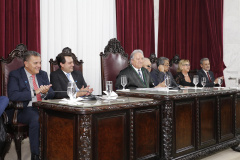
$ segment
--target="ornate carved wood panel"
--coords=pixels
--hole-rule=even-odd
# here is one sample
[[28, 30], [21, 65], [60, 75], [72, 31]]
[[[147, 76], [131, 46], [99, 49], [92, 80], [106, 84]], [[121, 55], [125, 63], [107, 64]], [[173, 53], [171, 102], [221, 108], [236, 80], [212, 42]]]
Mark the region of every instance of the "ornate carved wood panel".
[[94, 147], [93, 159], [103, 160], [124, 159], [128, 159], [129, 142], [128, 133], [129, 133], [128, 122], [129, 121], [127, 118], [128, 113], [126, 112], [117, 112], [115, 113], [111, 113], [97, 114], [93, 116], [93, 126], [94, 130], [93, 135], [93, 149]]
[[201, 99], [199, 100], [200, 112], [200, 144], [199, 148], [201, 148], [209, 146], [215, 144], [217, 139], [217, 129], [216, 104], [216, 100], [213, 96], [212, 98], [206, 99]]
[[174, 148], [173, 153], [174, 153], [174, 157], [177, 156], [193, 151], [195, 148], [195, 142], [194, 140], [196, 135], [194, 122], [195, 122], [194, 100], [190, 99], [188, 99], [184, 101], [176, 101], [174, 107], [174, 133], [175, 137], [173, 137], [175, 143], [173, 147]]
[[220, 97], [220, 116], [221, 114], [220, 121], [220, 128], [221, 126], [220, 132], [221, 134], [220, 141], [224, 141], [230, 139], [234, 137], [235, 119], [233, 112], [233, 96], [231, 95], [232, 96], [228, 96]]
[[44, 159], [52, 160], [57, 159], [62, 156], [62, 159], [68, 159], [69, 157], [74, 160], [73, 150], [74, 146], [74, 142], [73, 138], [74, 134], [74, 116], [66, 113], [63, 113], [56, 115], [56, 113], [50, 112], [49, 111], [46, 115], [46, 130], [44, 131], [49, 132], [45, 134], [47, 135], [46, 139], [46, 149], [47, 147], [46, 154], [47, 155]]
[[136, 110], [135, 112], [134, 125], [135, 123], [134, 129], [135, 127], [134, 135], [136, 144], [135, 149], [135, 159], [146, 157], [151, 158], [159, 156], [159, 142], [158, 144], [159, 138], [159, 109], [157, 108], [154, 108], [150, 109], [146, 109]]

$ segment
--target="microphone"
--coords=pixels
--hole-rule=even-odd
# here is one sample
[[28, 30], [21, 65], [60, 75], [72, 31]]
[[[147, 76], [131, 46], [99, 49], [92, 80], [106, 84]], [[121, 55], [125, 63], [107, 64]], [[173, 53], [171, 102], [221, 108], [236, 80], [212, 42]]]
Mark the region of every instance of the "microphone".
[[[68, 92], [66, 91], [52, 91], [55, 92], [61, 92], [59, 93], [64, 92]], [[77, 92], [90, 92], [88, 91], [84, 91], [80, 90]]]

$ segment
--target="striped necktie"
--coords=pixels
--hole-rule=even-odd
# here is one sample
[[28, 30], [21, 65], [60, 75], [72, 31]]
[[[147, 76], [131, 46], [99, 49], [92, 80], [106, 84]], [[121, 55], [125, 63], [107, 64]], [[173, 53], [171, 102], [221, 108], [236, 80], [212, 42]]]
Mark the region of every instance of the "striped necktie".
[[212, 81], [210, 77], [209, 72], [207, 72], [207, 77], [208, 75], [209, 82], [213, 82]]
[[140, 69], [138, 69], [138, 73], [140, 77], [143, 81], [144, 82], [143, 76], [142, 75]]

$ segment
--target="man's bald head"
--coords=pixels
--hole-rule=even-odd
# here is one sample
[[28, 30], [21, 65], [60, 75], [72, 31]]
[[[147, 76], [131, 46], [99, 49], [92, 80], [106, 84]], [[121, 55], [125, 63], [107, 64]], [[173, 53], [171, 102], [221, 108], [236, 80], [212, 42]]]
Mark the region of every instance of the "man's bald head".
[[146, 68], [150, 73], [151, 71], [151, 63], [149, 59], [148, 58], [144, 58], [143, 61], [143, 67]]

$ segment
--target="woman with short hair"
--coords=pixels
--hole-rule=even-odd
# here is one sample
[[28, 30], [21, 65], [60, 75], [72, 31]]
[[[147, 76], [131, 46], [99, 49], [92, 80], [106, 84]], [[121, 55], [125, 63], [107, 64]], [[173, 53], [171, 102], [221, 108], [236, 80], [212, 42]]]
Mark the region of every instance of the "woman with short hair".
[[178, 72], [176, 76], [176, 81], [179, 85], [184, 86], [194, 86], [193, 81], [193, 75], [189, 74], [190, 68], [190, 64], [189, 60], [183, 59], [179, 61], [178, 69], [177, 72]]

